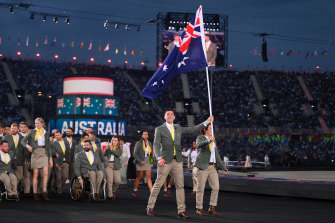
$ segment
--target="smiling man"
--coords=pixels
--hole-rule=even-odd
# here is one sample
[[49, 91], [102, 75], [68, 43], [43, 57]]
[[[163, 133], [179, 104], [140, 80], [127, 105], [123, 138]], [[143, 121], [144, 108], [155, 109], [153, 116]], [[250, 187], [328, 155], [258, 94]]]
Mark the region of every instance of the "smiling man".
[[191, 133], [198, 132], [205, 127], [214, 120], [213, 116], [209, 117], [206, 121], [194, 127], [183, 127], [178, 124], [174, 124], [175, 116], [173, 110], [170, 109], [165, 111], [164, 119], [167, 121], [162, 125], [155, 129], [154, 144], [153, 144], [155, 156], [158, 161], [157, 174], [157, 178], [154, 185], [149, 198], [147, 209], [147, 216], [154, 216], [153, 208], [154, 208], [157, 198], [157, 196], [168, 174], [170, 174], [175, 179], [176, 193], [176, 197], [178, 209], [178, 218], [190, 219], [191, 217], [185, 212], [186, 208], [185, 203], [184, 180], [183, 165], [182, 160], [181, 139], [181, 135], [187, 133]]

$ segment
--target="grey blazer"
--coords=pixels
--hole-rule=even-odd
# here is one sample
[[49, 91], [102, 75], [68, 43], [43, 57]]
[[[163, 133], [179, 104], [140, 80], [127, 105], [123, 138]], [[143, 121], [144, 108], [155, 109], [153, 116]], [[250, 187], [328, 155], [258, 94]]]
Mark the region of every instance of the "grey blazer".
[[[145, 160], [145, 151], [143, 149], [143, 140], [139, 140], [141, 141], [137, 141], [134, 148], [134, 163], [139, 166], [142, 166], [141, 162]], [[153, 152], [153, 148], [152, 143], [148, 140], [149, 145], [152, 150], [152, 154]]]
[[[26, 149], [28, 145], [29, 146], [33, 148], [31, 149], [36, 149], [38, 146], [37, 140], [35, 141], [36, 130], [34, 129], [32, 130], [22, 139], [21, 143]], [[46, 130], [44, 135], [45, 139], [45, 144], [46, 154], [49, 158], [51, 155], [50, 143], [49, 138], [50, 136], [48, 132]]]
[[87, 174], [90, 171], [102, 171], [104, 174], [104, 178], [105, 176], [105, 172], [101, 162], [98, 154], [93, 152], [94, 158], [94, 160], [93, 165], [91, 165], [86, 155], [84, 150], [83, 150], [76, 155], [75, 160], [75, 173], [76, 177], [82, 176]]
[[[197, 137], [196, 142], [198, 155], [195, 164], [195, 166], [200, 169], [203, 170], [207, 169], [209, 165], [210, 161], [211, 151], [210, 153], [209, 144], [210, 144], [208, 139], [203, 135], [201, 135]], [[215, 155], [217, 167], [220, 169], [226, 169], [226, 167], [220, 156], [218, 152], [217, 147], [215, 147]]]
[[9, 163], [6, 164], [1, 158], [1, 155], [0, 158], [0, 175], [5, 172], [12, 173], [14, 173], [12, 166], [13, 164], [14, 156], [14, 152], [10, 150], [9, 149], [8, 155], [9, 153], [10, 159], [11, 159]]
[[215, 43], [211, 42], [209, 46], [207, 52], [206, 50], [207, 57], [207, 61], [211, 63], [211, 66], [215, 66], [217, 54], [217, 45]]
[[120, 149], [113, 150], [106, 148], [104, 154], [105, 158], [106, 156], [107, 158], [105, 161], [104, 166], [107, 167], [108, 165], [109, 160], [112, 154], [113, 156], [114, 154], [114, 166], [115, 170], [117, 170], [121, 169], [122, 166], [121, 165], [120, 157], [122, 156], [123, 151], [124, 150]]
[[74, 156], [75, 158], [76, 154], [77, 154], [82, 151], [84, 150], [83, 146], [80, 141], [75, 147]]
[[[70, 145], [66, 138], [63, 138], [64, 143], [65, 147], [65, 155], [63, 155], [63, 151], [61, 147], [59, 142], [57, 141], [51, 143], [51, 149], [54, 162], [55, 163], [59, 164], [57, 165], [62, 165], [62, 164], [64, 157], [67, 163], [71, 163], [71, 154]], [[56, 157], [56, 153], [58, 153], [58, 158]]]
[[28, 149], [22, 146], [21, 142], [24, 137], [20, 134], [19, 135], [18, 147], [16, 149], [15, 147], [15, 143], [12, 135], [6, 135], [3, 140], [6, 140], [9, 144], [9, 146], [10, 150], [14, 152], [14, 159], [16, 158], [18, 167], [19, 166], [23, 166], [24, 162], [28, 162], [29, 153]]
[[[75, 149], [78, 143], [79, 142], [72, 137], [72, 145], [70, 147], [71, 154], [71, 158], [70, 162], [73, 163], [74, 161]], [[69, 141], [67, 137], [66, 136], [65, 139], [67, 139], [68, 143]]]
[[202, 123], [196, 126], [192, 127], [183, 127], [178, 124], [174, 124], [174, 126], [175, 140], [172, 139], [172, 136], [165, 122], [164, 124], [160, 126], [155, 129], [154, 143], [153, 144], [155, 156], [158, 161], [160, 157], [165, 160], [167, 164], [171, 163], [174, 157], [174, 147], [176, 150], [176, 158], [177, 162], [182, 162], [181, 138], [181, 135], [187, 133], [193, 133], [198, 132], [204, 128], [205, 127], [204, 123]]

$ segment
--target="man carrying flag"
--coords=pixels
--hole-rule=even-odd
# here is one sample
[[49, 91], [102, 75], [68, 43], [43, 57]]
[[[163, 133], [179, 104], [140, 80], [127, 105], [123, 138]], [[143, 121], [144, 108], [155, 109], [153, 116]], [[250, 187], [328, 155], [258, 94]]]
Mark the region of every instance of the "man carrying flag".
[[[148, 201], [147, 212], [147, 216], [154, 216], [154, 208], [158, 195], [163, 184], [169, 174], [175, 179], [177, 205], [179, 218], [188, 219], [192, 218], [186, 212], [185, 199], [183, 166], [181, 148], [181, 135], [187, 133], [193, 133], [201, 130], [215, 120], [212, 115], [204, 122], [194, 127], [183, 127], [174, 123], [174, 111], [170, 109], [165, 111], [164, 118], [166, 122], [155, 129], [154, 143], [153, 144], [155, 157], [158, 161], [157, 170], [157, 178], [153, 187]], [[163, 92], [166, 87], [173, 78], [182, 73], [188, 72], [199, 68], [207, 66], [207, 61], [205, 53], [204, 32], [203, 25], [202, 8], [200, 5], [195, 17], [188, 25], [185, 32], [182, 34], [180, 42], [174, 47], [161, 66], [147, 84], [141, 95], [153, 99]]]

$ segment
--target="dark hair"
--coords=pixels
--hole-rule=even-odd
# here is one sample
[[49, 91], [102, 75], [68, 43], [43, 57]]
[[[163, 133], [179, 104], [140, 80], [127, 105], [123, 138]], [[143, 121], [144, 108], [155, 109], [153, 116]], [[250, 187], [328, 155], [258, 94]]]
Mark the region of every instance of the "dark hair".
[[73, 132], [74, 132], [74, 129], [71, 127], [66, 128], [69, 129]]
[[0, 123], [0, 128], [3, 128], [4, 127], [2, 123]]
[[173, 111], [171, 112], [175, 113], [174, 109], [170, 108], [166, 109], [165, 110], [164, 114], [165, 114], [169, 111]]
[[58, 130], [54, 133], [56, 134], [57, 133], [61, 133], [62, 135], [62, 132]]
[[90, 143], [88, 144], [92, 145], [91, 141], [89, 140], [85, 140], [84, 143]]
[[0, 144], [1, 146], [5, 143], [9, 144], [8, 141], [4, 140], [3, 141], [2, 140]]
[[28, 124], [25, 122], [20, 122], [19, 126], [24, 125], [26, 125], [28, 128]]
[[208, 129], [210, 127], [211, 123], [209, 123], [205, 128], [200, 131], [202, 135], [205, 135], [205, 133]]
[[85, 132], [83, 132], [81, 136], [81, 138], [84, 138], [86, 136], [90, 136]]
[[142, 136], [144, 132], [147, 132], [148, 134], [148, 138], [150, 138], [150, 135], [148, 130], [143, 130], [141, 136], [142, 141], [143, 139], [143, 137]]
[[94, 130], [94, 128], [90, 126], [86, 127], [87, 129], [90, 128], [93, 130]]

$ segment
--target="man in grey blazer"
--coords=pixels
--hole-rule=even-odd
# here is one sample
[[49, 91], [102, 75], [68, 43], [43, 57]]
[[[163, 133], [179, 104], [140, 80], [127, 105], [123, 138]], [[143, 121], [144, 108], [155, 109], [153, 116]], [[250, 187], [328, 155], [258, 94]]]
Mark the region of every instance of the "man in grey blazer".
[[219, 189], [219, 178], [217, 168], [222, 169], [228, 174], [228, 170], [222, 160], [217, 149], [214, 136], [212, 138], [212, 129], [210, 124], [201, 131], [202, 135], [198, 136], [196, 140], [198, 155], [195, 163], [196, 173], [198, 184], [196, 195], [196, 202], [197, 214], [202, 216], [206, 216], [207, 214], [203, 209], [203, 200], [204, 190], [206, 185], [207, 179], [212, 190], [211, 194], [210, 201], [209, 213], [215, 216], [219, 215], [215, 208], [217, 204]]
[[91, 190], [93, 194], [94, 192], [94, 197], [95, 201], [100, 199], [99, 193], [101, 184], [103, 178], [106, 183], [104, 168], [103, 167], [98, 153], [95, 153], [91, 151], [92, 147], [91, 141], [90, 140], [86, 140], [83, 145], [84, 149], [84, 150], [76, 154], [75, 161], [75, 174], [77, 178], [78, 176], [79, 182], [82, 186], [83, 185], [83, 181], [82, 176], [84, 177], [88, 177], [90, 179], [91, 183]]
[[69, 168], [71, 161], [71, 156], [70, 145], [66, 138], [63, 139], [63, 135], [62, 132], [58, 131], [55, 134], [55, 139], [57, 140], [50, 144], [51, 147], [52, 155], [55, 167], [56, 177], [57, 193], [58, 197], [62, 197], [62, 189], [69, 176]]
[[180, 41], [180, 35], [179, 33], [175, 33], [174, 36], [174, 41], [169, 43], [167, 47], [168, 51], [168, 53], [170, 53], [174, 47], [176, 44], [177, 46], [178, 41]]
[[154, 208], [157, 198], [159, 192], [168, 174], [171, 174], [175, 180], [176, 192], [176, 197], [178, 209], [178, 217], [181, 218], [188, 219], [191, 217], [185, 212], [186, 208], [185, 203], [184, 180], [183, 166], [181, 144], [181, 135], [187, 133], [192, 133], [197, 132], [206, 127], [209, 123], [213, 121], [213, 116], [209, 117], [206, 121], [194, 127], [183, 127], [178, 124], [173, 124], [175, 117], [173, 110], [166, 110], [164, 118], [167, 122], [160, 126], [155, 129], [154, 143], [153, 144], [155, 156], [158, 161], [157, 174], [157, 178], [154, 185], [149, 198], [147, 208], [147, 216], [154, 216], [153, 208]]
[[23, 166], [25, 161], [27, 161], [28, 153], [29, 153], [27, 149], [26, 149], [22, 146], [21, 142], [24, 137], [23, 136], [19, 134], [19, 128], [18, 124], [14, 123], [11, 126], [11, 134], [4, 136], [4, 140], [8, 142], [10, 151], [14, 153], [13, 165], [13, 169], [15, 174], [17, 178], [18, 184], [19, 186], [23, 176]]
[[81, 134], [81, 142], [80, 142], [75, 146], [74, 157], [75, 159], [76, 154], [77, 154], [82, 151], [84, 150], [84, 146], [83, 146], [85, 141], [88, 140], [89, 140], [89, 136], [86, 132], [83, 132], [82, 136]]
[[211, 42], [210, 38], [210, 34], [211, 33], [207, 32], [205, 34], [205, 42], [206, 50], [207, 60], [208, 66], [216, 66], [216, 62], [217, 52], [217, 45], [215, 43]]
[[14, 152], [9, 150], [9, 145], [7, 141], [3, 140], [2, 140], [0, 144], [0, 179], [6, 186], [7, 191], [8, 195], [7, 198], [10, 199], [16, 199], [17, 197], [17, 178], [12, 167], [13, 162], [14, 158]]

